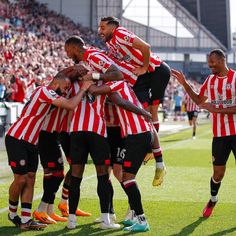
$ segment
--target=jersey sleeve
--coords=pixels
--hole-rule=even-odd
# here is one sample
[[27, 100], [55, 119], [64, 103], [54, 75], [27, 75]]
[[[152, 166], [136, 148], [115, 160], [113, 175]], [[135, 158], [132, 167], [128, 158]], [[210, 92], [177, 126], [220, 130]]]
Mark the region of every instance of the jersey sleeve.
[[124, 83], [126, 82], [122, 81], [118, 81], [114, 82], [107, 82], [106, 85], [110, 87], [111, 91], [111, 93], [116, 92], [118, 92], [124, 88]]
[[136, 36], [133, 34], [131, 32], [120, 29], [121, 30], [117, 30], [116, 34], [115, 32], [116, 39], [119, 43], [120, 44], [126, 45], [128, 46], [132, 46], [134, 40]]
[[101, 53], [97, 53], [96, 55], [91, 55], [89, 58], [89, 63], [93, 66], [95, 70], [102, 73], [106, 73], [106, 72], [110, 67], [112, 64], [106, 55]]
[[55, 100], [61, 97], [61, 96], [58, 95], [55, 91], [45, 87], [43, 87], [39, 96], [40, 96], [39, 98], [41, 102], [50, 103], [50, 104]]
[[207, 88], [207, 86], [209, 78], [208, 76], [207, 78], [203, 84], [200, 89], [199, 95], [202, 96], [208, 97]]

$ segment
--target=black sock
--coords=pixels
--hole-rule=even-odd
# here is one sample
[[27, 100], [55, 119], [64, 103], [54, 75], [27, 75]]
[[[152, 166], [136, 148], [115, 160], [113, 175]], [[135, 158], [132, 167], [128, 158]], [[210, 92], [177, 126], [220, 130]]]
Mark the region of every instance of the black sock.
[[217, 181], [213, 181], [213, 177], [211, 177], [210, 184], [211, 196], [216, 196], [218, 193], [221, 183], [222, 182], [214, 183]]
[[107, 173], [106, 175], [98, 176], [97, 177], [98, 181], [97, 190], [98, 197], [99, 195], [100, 203], [101, 213], [109, 213], [110, 197], [109, 199], [110, 193], [109, 180], [109, 176]]
[[52, 182], [53, 184], [52, 191], [51, 189], [52, 193], [51, 198], [50, 198], [48, 203], [50, 204], [54, 204], [55, 197], [60, 185], [64, 178], [65, 177], [59, 176], [54, 176], [53, 174], [52, 178]]
[[[129, 205], [131, 210], [135, 210], [134, 209], [131, 202], [129, 201], [129, 197], [128, 199]], [[120, 183], [122, 188], [123, 188], [124, 192], [127, 194], [126, 191], [126, 190], [123, 183]], [[128, 196], [129, 195], [127, 195], [127, 196]]]
[[196, 132], [193, 132], [193, 136], [197, 135], [196, 134]]
[[114, 211], [113, 204], [113, 200], [114, 192], [111, 180], [109, 178], [108, 184], [109, 182], [109, 194], [110, 192], [109, 197], [110, 201], [109, 208], [109, 212], [110, 214], [114, 214], [115, 212]]
[[133, 207], [136, 215], [139, 215], [144, 214], [144, 213], [141, 200], [141, 195], [138, 187], [136, 183], [136, 181], [133, 181], [126, 184], [123, 182], [125, 191], [129, 199], [129, 201]]
[[157, 163], [158, 162], [163, 162], [163, 160], [162, 155], [158, 156], [154, 156]]
[[53, 190], [53, 179], [52, 175], [46, 175], [45, 177], [44, 175], [43, 182], [43, 187], [44, 193], [43, 191], [42, 201], [46, 203], [49, 203], [50, 199], [51, 200], [53, 193], [52, 188]]
[[80, 186], [82, 179], [83, 178], [79, 178], [72, 175], [69, 189], [69, 214], [75, 214], [78, 206], [80, 195]]

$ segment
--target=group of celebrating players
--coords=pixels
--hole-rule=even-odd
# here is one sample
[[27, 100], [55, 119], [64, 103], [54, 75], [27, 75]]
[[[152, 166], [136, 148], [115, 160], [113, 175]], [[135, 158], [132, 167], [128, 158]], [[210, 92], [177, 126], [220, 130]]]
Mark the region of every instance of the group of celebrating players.
[[[9, 162], [14, 175], [14, 179], [9, 189], [9, 220], [22, 229], [43, 229], [48, 224], [53, 224], [59, 221], [68, 221], [67, 226], [70, 230], [76, 227], [76, 215], [91, 215], [78, 209], [80, 194], [80, 187], [89, 153], [95, 165], [98, 183], [97, 188], [102, 216], [96, 219], [102, 229], [120, 228], [120, 225], [115, 223], [116, 216], [113, 207], [113, 188], [110, 179], [111, 169], [127, 196], [129, 204], [129, 210], [123, 222], [127, 231], [139, 231], [143, 232], [150, 229], [142, 207], [141, 196], [135, 177], [143, 162], [155, 157], [156, 165], [153, 187], [160, 185], [166, 172], [158, 136], [159, 125], [158, 116], [158, 107], [164, 96], [165, 89], [170, 78], [170, 67], [159, 58], [151, 57], [150, 46], [128, 30], [120, 26], [118, 18], [112, 17], [103, 17], [100, 22], [99, 33], [106, 43], [109, 51], [105, 52], [93, 47], [87, 47], [81, 37], [73, 36], [66, 40], [65, 49], [67, 56], [73, 60], [75, 65], [64, 69], [55, 76], [48, 86], [40, 86], [33, 92], [29, 101], [25, 106], [20, 117], [8, 130], [5, 140]], [[31, 211], [36, 171], [38, 166], [38, 153], [44, 170], [43, 183], [43, 194], [40, 204], [32, 214], [39, 222], [32, 220]], [[64, 218], [56, 214], [53, 207], [56, 193], [63, 179], [62, 198], [58, 206]], [[64, 177], [64, 167], [60, 144], [70, 165], [70, 169]], [[21, 217], [18, 216], [17, 211], [19, 200], [21, 201]]]

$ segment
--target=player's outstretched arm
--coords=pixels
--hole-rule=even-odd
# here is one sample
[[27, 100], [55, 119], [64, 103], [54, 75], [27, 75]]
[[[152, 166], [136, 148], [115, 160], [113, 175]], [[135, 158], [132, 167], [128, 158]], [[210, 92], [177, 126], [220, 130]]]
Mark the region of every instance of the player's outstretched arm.
[[187, 81], [183, 73], [179, 71], [172, 69], [171, 68], [172, 76], [173, 76], [177, 79], [179, 83], [183, 86], [185, 90], [189, 95], [194, 102], [198, 105], [206, 101], [207, 99], [207, 97], [203, 96], [201, 96], [193, 90], [189, 83]]
[[139, 115], [141, 115], [145, 117], [145, 119], [150, 120], [151, 120], [152, 116], [151, 114], [142, 108], [139, 107], [135, 105], [129, 101], [124, 99], [116, 92], [109, 94], [109, 96], [110, 100], [115, 104], [118, 106], [122, 107], [122, 108]]
[[55, 99], [52, 103], [52, 104], [58, 107], [63, 108], [69, 110], [74, 110], [79, 103], [82, 99], [85, 93], [88, 89], [93, 83], [93, 81], [84, 81], [82, 86], [81, 86], [80, 90], [76, 95], [69, 99], [63, 98], [65, 97], [61, 97], [57, 99]]
[[104, 73], [94, 72], [90, 72], [83, 76], [83, 80], [103, 80], [104, 82], [113, 81], [117, 81], [125, 79], [123, 75], [116, 66], [112, 65], [107, 69], [108, 70]]
[[229, 107], [225, 108], [216, 108], [210, 103], [202, 103], [201, 105], [200, 103], [200, 108], [205, 109], [212, 113], [216, 113], [229, 114], [235, 114], [236, 112], [236, 106]]

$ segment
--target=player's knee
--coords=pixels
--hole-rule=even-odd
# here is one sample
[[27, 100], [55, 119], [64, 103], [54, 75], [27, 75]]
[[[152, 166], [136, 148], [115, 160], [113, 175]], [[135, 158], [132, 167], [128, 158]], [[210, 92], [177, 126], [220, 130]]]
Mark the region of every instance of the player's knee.
[[22, 187], [26, 185], [27, 181], [27, 175], [19, 175], [15, 177], [14, 181], [18, 186]]

